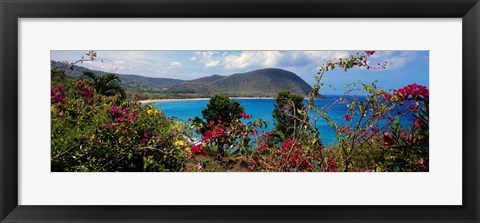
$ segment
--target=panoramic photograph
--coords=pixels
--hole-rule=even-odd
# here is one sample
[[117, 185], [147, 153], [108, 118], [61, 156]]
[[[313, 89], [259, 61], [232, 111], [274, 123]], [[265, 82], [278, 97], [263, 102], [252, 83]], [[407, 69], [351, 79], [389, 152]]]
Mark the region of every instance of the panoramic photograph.
[[229, 50], [130, 51], [116, 50], [50, 50], [51, 90], [51, 172], [429, 172], [429, 51], [391, 51], [370, 49], [341, 51]]

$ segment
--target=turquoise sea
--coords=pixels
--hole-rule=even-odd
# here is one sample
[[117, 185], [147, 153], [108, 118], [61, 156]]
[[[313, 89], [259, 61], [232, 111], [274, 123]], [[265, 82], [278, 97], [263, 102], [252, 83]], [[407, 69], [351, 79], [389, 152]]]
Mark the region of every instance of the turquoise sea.
[[[171, 117], [176, 117], [185, 120], [189, 118], [193, 119], [196, 116], [201, 117], [201, 111], [207, 107], [208, 99], [203, 100], [177, 100], [157, 102], [152, 103], [165, 114]], [[275, 99], [255, 99], [234, 99], [240, 102], [245, 109], [247, 114], [249, 114], [253, 116], [252, 120], [259, 117], [269, 122], [268, 128], [262, 130], [267, 131], [271, 130], [274, 125], [272, 114], [273, 108], [275, 103]], [[326, 145], [331, 143], [335, 143], [335, 132], [322, 120], [317, 121], [317, 127], [321, 135], [322, 142]], [[329, 111], [329, 116], [335, 120], [338, 124], [344, 122], [343, 117], [347, 110], [346, 105], [344, 104], [334, 104]], [[326, 96], [326, 98], [317, 99], [315, 105], [318, 107], [329, 106], [340, 96]]]

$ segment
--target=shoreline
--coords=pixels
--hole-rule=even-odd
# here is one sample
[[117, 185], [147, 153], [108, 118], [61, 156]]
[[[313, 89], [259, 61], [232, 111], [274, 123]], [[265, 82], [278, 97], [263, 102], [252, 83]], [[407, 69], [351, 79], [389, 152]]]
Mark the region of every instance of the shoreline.
[[[162, 102], [175, 101], [187, 101], [204, 100], [208, 100], [211, 98], [183, 98], [179, 99], [155, 99], [139, 100], [139, 102], [143, 104], [148, 103]], [[272, 97], [230, 97], [230, 99], [275, 99]]]

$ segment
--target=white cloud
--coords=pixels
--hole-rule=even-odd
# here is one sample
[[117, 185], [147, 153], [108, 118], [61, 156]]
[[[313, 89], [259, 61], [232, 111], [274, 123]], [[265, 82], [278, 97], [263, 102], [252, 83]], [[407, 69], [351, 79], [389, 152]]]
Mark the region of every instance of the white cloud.
[[242, 69], [264, 67], [294, 67], [310, 65], [314, 64], [319, 65], [330, 59], [346, 58], [350, 53], [346, 51], [243, 51], [239, 53], [231, 53], [223, 52], [223, 53], [208, 51], [203, 52], [195, 52], [195, 60], [200, 62], [206, 67], [220, 67], [228, 69]]
[[[220, 63], [220, 59], [221, 57], [218, 52], [212, 51], [204, 51], [200, 52], [195, 52], [196, 55], [195, 60], [198, 61], [208, 68], [211, 67], [215, 67], [219, 65]], [[193, 59], [191, 58], [190, 58], [191, 60]]]
[[417, 59], [417, 54], [413, 51], [403, 51], [399, 53], [395, 53], [395, 51], [376, 51], [375, 54], [370, 57], [370, 63], [373, 64], [379, 63], [382, 64], [386, 61], [387, 62], [387, 66], [385, 70], [379, 70], [377, 71], [394, 70], [398, 70], [402, 68], [407, 65], [408, 65], [408, 63], [416, 59]]
[[242, 51], [239, 55], [233, 54], [228, 55], [223, 58], [223, 63], [225, 68], [229, 69], [233, 69], [253, 67], [263, 66], [264, 67], [272, 67], [276, 66], [283, 55], [277, 51]]
[[175, 68], [183, 67], [181, 66], [184, 65], [180, 62], [176, 61], [171, 61], [170, 63], [170, 67], [171, 66]]
[[205, 67], [217, 67], [219, 65], [220, 61], [221, 60], [209, 60], [211, 61], [206, 61], [205, 63]]

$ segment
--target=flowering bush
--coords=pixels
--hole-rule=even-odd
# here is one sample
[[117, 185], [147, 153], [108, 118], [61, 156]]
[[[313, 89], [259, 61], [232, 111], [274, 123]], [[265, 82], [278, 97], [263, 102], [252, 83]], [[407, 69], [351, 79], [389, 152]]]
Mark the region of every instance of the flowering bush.
[[[117, 96], [110, 97], [96, 94], [94, 88], [84, 81], [79, 79], [74, 89], [63, 91], [63, 87], [52, 88], [52, 160], [51, 165], [53, 171], [180, 171], [186, 159], [187, 151], [183, 148], [179, 148], [176, 142], [184, 140], [184, 134], [175, 129], [175, 124], [159, 111], [150, 105], [142, 106], [136, 103], [130, 103], [123, 105], [117, 105]], [[174, 138], [170, 135], [174, 133]]]
[[[329, 124], [336, 131], [338, 143], [334, 149], [336, 156], [339, 171], [355, 171], [364, 170], [387, 171], [428, 171], [428, 106], [429, 92], [427, 87], [413, 83], [392, 92], [388, 92], [377, 88], [376, 82], [369, 84], [356, 83], [346, 86], [346, 93], [334, 103], [345, 103], [348, 109], [343, 118], [344, 122], [337, 123], [328, 116], [328, 109], [315, 110], [317, 114]], [[351, 56], [349, 60], [342, 60], [335, 62], [329, 61], [327, 65], [320, 68], [319, 77], [315, 86], [318, 91], [322, 86], [321, 78], [326, 71], [333, 69], [337, 66], [342, 67], [345, 71], [356, 66], [361, 67], [372, 68], [368, 63], [367, 58], [376, 52], [367, 50], [364, 55]], [[347, 96], [351, 92], [363, 92], [367, 95], [361, 99]], [[413, 124], [409, 130], [399, 124], [409, 117]], [[384, 69], [387, 63], [383, 63], [372, 69]], [[316, 98], [310, 97], [310, 105], [314, 102]], [[422, 168], [416, 167], [421, 160]], [[328, 162], [322, 166], [328, 166]]]
[[[300, 133], [292, 138], [283, 139], [279, 138], [274, 139], [266, 138], [258, 141], [257, 150], [253, 153], [250, 161], [252, 170], [259, 171], [323, 171], [327, 172], [348, 171], [364, 171], [368, 172], [387, 171], [428, 171], [428, 108], [429, 92], [427, 87], [413, 83], [392, 92], [378, 89], [375, 82], [368, 84], [356, 83], [346, 86], [345, 94], [333, 103], [345, 104], [347, 112], [343, 117], [343, 122], [338, 122], [328, 116], [329, 107], [317, 108], [314, 103], [323, 85], [322, 78], [325, 73], [338, 67], [346, 71], [354, 67], [362, 67], [368, 69], [384, 69], [388, 62], [379, 63], [375, 66], [369, 65], [368, 58], [376, 52], [366, 50], [364, 54], [353, 55], [349, 58], [336, 61], [330, 61], [320, 68], [313, 90], [309, 98], [309, 106], [298, 114], [290, 114], [290, 118], [302, 126]], [[317, 130], [309, 125], [310, 121], [302, 121], [306, 115], [314, 122], [319, 118], [324, 120], [336, 131], [338, 143], [333, 148], [327, 149], [321, 143]], [[348, 96], [351, 92], [356, 93], [361, 92], [367, 93], [365, 97], [360, 98]], [[408, 126], [401, 126], [407, 118], [412, 123]]]

